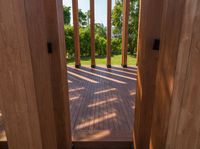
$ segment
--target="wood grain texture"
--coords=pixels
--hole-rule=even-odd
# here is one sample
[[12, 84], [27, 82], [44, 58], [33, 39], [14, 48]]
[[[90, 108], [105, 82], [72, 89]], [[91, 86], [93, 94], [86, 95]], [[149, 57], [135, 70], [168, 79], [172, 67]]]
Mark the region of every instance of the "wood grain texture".
[[127, 66], [127, 62], [128, 46], [128, 28], [129, 14], [130, 0], [123, 0], [123, 21], [122, 25], [123, 23], [122, 28], [122, 66]]
[[72, 0], [72, 3], [73, 17], [74, 33], [74, 39], [75, 55], [75, 65], [79, 66], [81, 64], [80, 61], [80, 45], [79, 30], [79, 26], [78, 11], [78, 0]]
[[141, 0], [140, 5], [139, 35], [138, 40], [138, 53], [137, 57], [138, 61], [138, 69], [137, 84], [136, 107], [135, 113], [134, 136], [135, 149], [145, 148], [149, 148], [151, 129], [152, 117], [153, 113], [153, 109], [155, 94], [157, 66], [158, 61], [159, 51], [153, 50], [154, 39], [160, 38], [160, 33], [162, 17], [162, 10], [163, 0], [150, 0], [152, 1]]
[[134, 117], [134, 110], [135, 104], [134, 104], [136, 81], [136, 67], [132, 67], [128, 68], [129, 70], [118, 67], [112, 67], [112, 69], [108, 69], [104, 67], [96, 67], [94, 70], [88, 67], [82, 66], [81, 69], [76, 69], [72, 67], [68, 67], [69, 81], [69, 85], [70, 105], [72, 121], [71, 120], [73, 138], [72, 141], [75, 142], [113, 142], [132, 142], [133, 121]]
[[[170, 114], [170, 110], [172, 105], [172, 100], [173, 96], [175, 76], [177, 61], [178, 50], [179, 48], [181, 36], [181, 31], [183, 23], [183, 19], [185, 6], [185, 0], [179, 0], [175, 1], [169, 0], [164, 0], [163, 11], [163, 18], [161, 32], [161, 43], [157, 74], [156, 83], [156, 87], [155, 100], [153, 118], [152, 124], [151, 139], [151, 148], [158, 149], [166, 147], [166, 142], [168, 131], [168, 127]], [[177, 21], [170, 21], [175, 20]]]
[[180, 39], [177, 62], [175, 78], [175, 82], [172, 100], [172, 104], [170, 112], [169, 125], [167, 139], [166, 148], [175, 149], [184, 149], [191, 148], [193, 149], [200, 148], [200, 139], [199, 135], [200, 131], [199, 109], [200, 101], [199, 103], [200, 91], [200, 87], [199, 85], [200, 81], [199, 77], [200, 73], [199, 68], [200, 64], [199, 43], [200, 32], [199, 28], [200, 22], [200, 4], [199, 0], [193, 1], [186, 0], [185, 3], [185, 8]]
[[[1, 70], [0, 76], [1, 80], [0, 88], [0, 108], [5, 119], [6, 133], [9, 145], [9, 149], [46, 149], [67, 148], [66, 144], [69, 144], [70, 135], [66, 137], [67, 125], [62, 120], [66, 122], [69, 117], [66, 114], [64, 118], [64, 106], [66, 102], [65, 94], [62, 93], [66, 91], [65, 80], [66, 70], [64, 66], [64, 54], [63, 56], [64, 46], [63, 29], [58, 28], [64, 24], [55, 17], [53, 22], [47, 26], [46, 22], [49, 18], [45, 13], [44, 1], [34, 0], [27, 1], [21, 0], [16, 2], [12, 0], [8, 0], [8, 1], [1, 3], [0, 38], [1, 56], [0, 60]], [[55, 57], [50, 57], [47, 51], [47, 41], [50, 39], [57, 44], [57, 52], [56, 59], [52, 59]], [[55, 14], [60, 20], [64, 19], [58, 14], [62, 14], [61, 1], [53, 1], [58, 5], [49, 5], [51, 11], [60, 9]], [[53, 73], [51, 75], [51, 68], [55, 69], [52, 67], [57, 67], [56, 71], [57, 75]], [[53, 93], [55, 86], [60, 88]], [[56, 95], [61, 100], [54, 100]], [[54, 31], [54, 37], [49, 31]], [[58, 8], [53, 10], [51, 6], [52, 6]], [[15, 34], [12, 33], [14, 29]], [[61, 139], [63, 135], [65, 138]]]
[[[32, 1], [26, 1], [25, 3], [26, 15], [28, 34], [28, 38], [31, 55], [33, 74], [34, 83], [36, 92], [38, 111], [39, 112], [40, 124], [42, 138], [43, 148], [55, 148], [53, 149], [57, 148], [56, 132], [55, 127], [56, 127], [55, 123], [54, 110], [52, 90], [51, 76], [51, 72], [49, 62], [49, 56], [47, 50], [47, 42], [46, 21], [44, 7], [44, 3], [40, 0], [34, 1], [30, 0]], [[8, 138], [8, 143], [9, 141], [9, 136]], [[38, 14], [40, 14], [39, 18]]]
[[94, 0], [90, 0], [90, 27], [91, 41], [91, 66], [95, 66], [96, 65], [95, 60], [95, 6], [94, 2], [95, 2]]
[[62, 149], [71, 148], [71, 137], [70, 116], [69, 106], [68, 85], [65, 83], [67, 82], [66, 71], [66, 64], [65, 51], [66, 47], [65, 44], [63, 14], [63, 7], [62, 0], [43, 0], [44, 4], [44, 8], [46, 17], [46, 19], [47, 41], [52, 43], [52, 48], [53, 52], [49, 55], [49, 64], [51, 71], [51, 80], [53, 99], [54, 112], [56, 129], [57, 147], [57, 148]]
[[7, 138], [9, 139], [9, 148], [12, 149], [20, 148], [23, 149], [36, 149], [34, 148], [42, 149], [42, 137], [40, 131], [40, 119], [38, 111], [36, 91], [35, 87], [33, 69], [32, 65], [31, 48], [29, 42], [29, 35], [27, 26], [26, 13], [26, 5], [23, 0], [17, 1], [9, 0], [4, 2], [0, 0], [0, 15], [1, 13], [0, 22], [0, 73], [1, 82], [0, 84], [0, 108], [4, 116], [6, 129]]
[[111, 0], [107, 0], [107, 44], [106, 48], [107, 54], [107, 66], [110, 65], [111, 65], [111, 49], [112, 51], [111, 47], [112, 49], [111, 44], [111, 27], [112, 29], [111, 20], [112, 8], [112, 4]]

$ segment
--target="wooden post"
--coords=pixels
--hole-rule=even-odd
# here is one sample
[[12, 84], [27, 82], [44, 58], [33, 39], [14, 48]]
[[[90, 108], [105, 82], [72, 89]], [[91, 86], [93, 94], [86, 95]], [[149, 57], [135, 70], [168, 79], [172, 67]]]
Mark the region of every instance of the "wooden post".
[[[47, 18], [48, 13], [44, 13], [45, 4], [43, 0], [24, 0], [18, 1], [8, 0], [0, 4], [0, 13], [2, 14], [0, 20], [1, 27], [0, 32], [0, 66], [1, 70], [0, 77], [0, 108], [3, 114], [5, 120], [7, 140], [8, 138], [9, 149], [46, 149], [71, 148], [68, 134], [70, 122], [65, 123], [64, 116], [62, 112], [66, 110], [65, 105], [69, 106], [64, 97], [66, 97], [66, 86], [64, 89], [64, 79], [66, 74], [64, 72], [64, 58], [57, 54], [63, 54], [63, 41], [62, 37], [57, 35], [63, 34], [62, 29], [63, 25], [62, 21], [58, 21], [56, 17], [51, 20], [52, 25], [47, 28], [49, 16]], [[59, 8], [62, 4], [56, 5], [54, 0], [51, 4], [53, 8]], [[64, 18], [59, 15], [61, 15], [62, 10], [60, 9], [57, 13], [57, 17]], [[51, 39], [51, 43], [47, 49], [47, 41]], [[56, 66], [57, 68], [54, 74], [51, 73]], [[55, 16], [55, 9], [50, 9], [54, 11], [51, 13]], [[57, 101], [55, 101], [55, 96], [58, 95]], [[68, 120], [69, 115], [64, 115]], [[60, 134], [62, 129], [64, 134]], [[9, 10], [11, 5], [13, 9]], [[55, 24], [59, 25], [54, 28]], [[59, 89], [54, 90], [57, 86]], [[60, 116], [61, 113], [61, 117], [55, 117]]]
[[79, 31], [79, 26], [78, 11], [78, 0], [72, 0], [73, 17], [74, 33], [74, 40], [75, 56], [75, 66], [76, 68], [80, 68], [81, 65], [80, 60], [80, 46]]
[[123, 20], [122, 35], [122, 67], [126, 68], [127, 66], [127, 58], [128, 42], [128, 26], [129, 14], [130, 0], [123, 0]]
[[[199, 40], [200, 36], [200, 4], [199, 0], [176, 0], [178, 1], [168, 0], [164, 1], [156, 0], [150, 1], [142, 0], [141, 3], [140, 24], [138, 48], [139, 48], [138, 55], [138, 78], [137, 91], [134, 136], [136, 149], [144, 148], [159, 149], [177, 149], [200, 148], [200, 144], [199, 127], [200, 123], [199, 119], [200, 91], [200, 79], [199, 77], [200, 73], [199, 69], [200, 65], [200, 44]], [[153, 38], [157, 38], [160, 36], [161, 41], [159, 55], [152, 51], [152, 45], [154, 45]], [[171, 20], [177, 20], [172, 23]]]
[[96, 67], [95, 58], [95, 11], [94, 0], [90, 0], [90, 22], [91, 36], [91, 67], [94, 68]]
[[134, 138], [135, 148], [138, 149], [145, 148], [149, 148], [150, 139], [151, 131], [151, 127], [155, 96], [155, 86], [159, 51], [153, 49], [154, 41], [155, 39], [160, 38], [161, 28], [163, 5], [163, 0], [141, 0], [140, 5], [139, 30], [137, 55], [138, 61], [138, 67], [137, 86], [136, 107], [135, 111]]
[[106, 49], [107, 53], [107, 68], [111, 68], [111, 26], [112, 28], [111, 23], [111, 19], [112, 5], [112, 0], [107, 0], [107, 51]]
[[[187, 0], [185, 5], [186, 7], [184, 13], [182, 25], [183, 25], [182, 30], [180, 35], [179, 46], [177, 55], [178, 55], [176, 64], [176, 72], [175, 77], [173, 94], [171, 102], [171, 108], [169, 116], [169, 124], [168, 128], [166, 144], [166, 148], [177, 149], [200, 148], [200, 144], [199, 142], [200, 138], [199, 133], [199, 128], [200, 124], [199, 117], [200, 113], [199, 109], [200, 101], [200, 77], [199, 79], [200, 73], [200, 44], [199, 40], [200, 36], [200, 27], [199, 29], [200, 21], [200, 4], [199, 0], [195, 0], [193, 1]], [[159, 130], [159, 134], [163, 131]], [[165, 123], [164, 119], [162, 123], [163, 124]], [[156, 144], [159, 144], [159, 139]], [[154, 128], [155, 131], [156, 124]]]
[[67, 75], [66, 63], [65, 52], [66, 48], [65, 43], [64, 31], [63, 24], [64, 26], [63, 11], [63, 6], [62, 1], [58, 0], [43, 0], [44, 2], [46, 18], [46, 19], [47, 41], [52, 44], [52, 54], [49, 54], [50, 61], [49, 64], [51, 72], [52, 88], [54, 112], [55, 118], [56, 131], [57, 143], [58, 141], [57, 146], [59, 149], [66, 148], [70, 148], [71, 146], [71, 132], [70, 123], [71, 125], [70, 118], [69, 100], [68, 93], [68, 87], [66, 73]]
[[[159, 55], [156, 84], [155, 101], [154, 106], [151, 136], [151, 148], [156, 149], [160, 148], [167, 149], [177, 149], [200, 148], [199, 139], [200, 141], [199, 130], [200, 122], [199, 117], [200, 113], [199, 109], [200, 101], [200, 63], [200, 44], [199, 40], [200, 36], [200, 0], [176, 0], [178, 1], [168, 0], [164, 1], [163, 10], [163, 17], [161, 33], [161, 49]], [[172, 22], [171, 20], [177, 20]]]

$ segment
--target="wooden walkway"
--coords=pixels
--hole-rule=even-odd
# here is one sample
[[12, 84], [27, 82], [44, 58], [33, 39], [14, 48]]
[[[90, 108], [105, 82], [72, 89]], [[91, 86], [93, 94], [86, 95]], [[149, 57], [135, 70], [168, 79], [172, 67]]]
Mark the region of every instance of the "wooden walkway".
[[132, 67], [125, 69], [118, 67], [112, 67], [112, 69], [108, 69], [104, 67], [97, 67], [96, 69], [92, 69], [89, 67], [83, 67], [82, 65], [81, 69], [77, 69], [73, 67], [68, 67], [68, 75], [70, 102], [71, 118], [72, 132], [73, 136], [72, 140], [75, 141], [132, 141], [132, 135], [134, 114], [133, 112], [135, 107], [134, 104], [135, 93], [136, 83], [136, 67]]
[[[98, 67], [95, 69], [90, 69], [92, 68], [82, 66], [81, 69], [76, 69], [73, 67], [68, 67], [68, 74], [69, 90], [70, 100], [71, 120], [72, 130], [73, 138], [72, 136], [73, 141], [132, 141], [132, 135], [134, 114], [133, 112], [135, 107], [134, 104], [135, 93], [136, 83], [136, 67], [131, 67], [127, 69], [124, 69], [120, 67], [112, 67], [112, 69], [108, 69], [104, 67]], [[0, 141], [4, 141], [6, 140], [3, 122], [1, 112], [0, 113]]]
[[5, 128], [4, 125], [1, 112], [0, 110], [0, 141], [6, 141], [5, 129], [3, 128]]

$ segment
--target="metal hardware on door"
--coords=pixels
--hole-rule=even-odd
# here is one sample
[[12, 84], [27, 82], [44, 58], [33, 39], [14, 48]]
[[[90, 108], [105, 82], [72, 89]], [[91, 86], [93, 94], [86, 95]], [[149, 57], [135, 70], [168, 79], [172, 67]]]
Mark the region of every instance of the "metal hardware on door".
[[154, 39], [153, 50], [160, 50], [160, 39]]
[[51, 42], [47, 42], [48, 53], [51, 53], [49, 54], [53, 53], [52, 43]]

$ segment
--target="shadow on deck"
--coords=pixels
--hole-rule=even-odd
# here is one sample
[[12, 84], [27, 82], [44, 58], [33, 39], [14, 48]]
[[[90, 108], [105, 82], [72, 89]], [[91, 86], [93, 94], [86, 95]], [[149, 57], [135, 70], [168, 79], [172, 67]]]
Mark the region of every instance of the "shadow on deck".
[[[129, 148], [132, 144], [132, 135], [134, 115], [135, 102], [136, 84], [136, 77], [137, 67], [131, 67], [124, 69], [120, 67], [116, 67], [112, 66], [112, 69], [108, 69], [104, 67], [98, 67], [95, 69], [91, 69], [90, 67], [86, 67], [82, 66], [79, 70], [73, 67], [68, 67], [68, 77], [69, 89], [70, 103], [71, 117], [72, 135], [72, 139], [77, 149], [78, 149], [80, 145], [82, 149], [84, 146], [84, 142], [90, 142], [90, 148], [93, 146], [97, 146], [98, 142], [100, 142], [101, 146], [104, 141], [111, 144], [111, 146], [114, 141], [115, 146], [123, 148]], [[2, 117], [1, 110], [0, 112], [0, 148], [7, 148], [6, 139]], [[80, 142], [77, 145], [76, 142]], [[118, 145], [116, 144], [118, 141]]]
[[89, 67], [83, 66], [79, 69], [72, 67], [68, 67], [68, 75], [69, 89], [70, 103], [71, 117], [72, 135], [73, 133], [72, 140], [75, 141], [113, 141], [127, 141], [132, 142], [132, 135], [134, 115], [136, 86], [136, 77], [137, 67], [130, 67], [126, 69], [119, 67], [112, 67], [112, 69], [108, 69], [104, 67], [97, 67], [95, 70]]
[[6, 139], [5, 130], [4, 124], [1, 112], [0, 110], [0, 141], [4, 141], [8, 140]]

